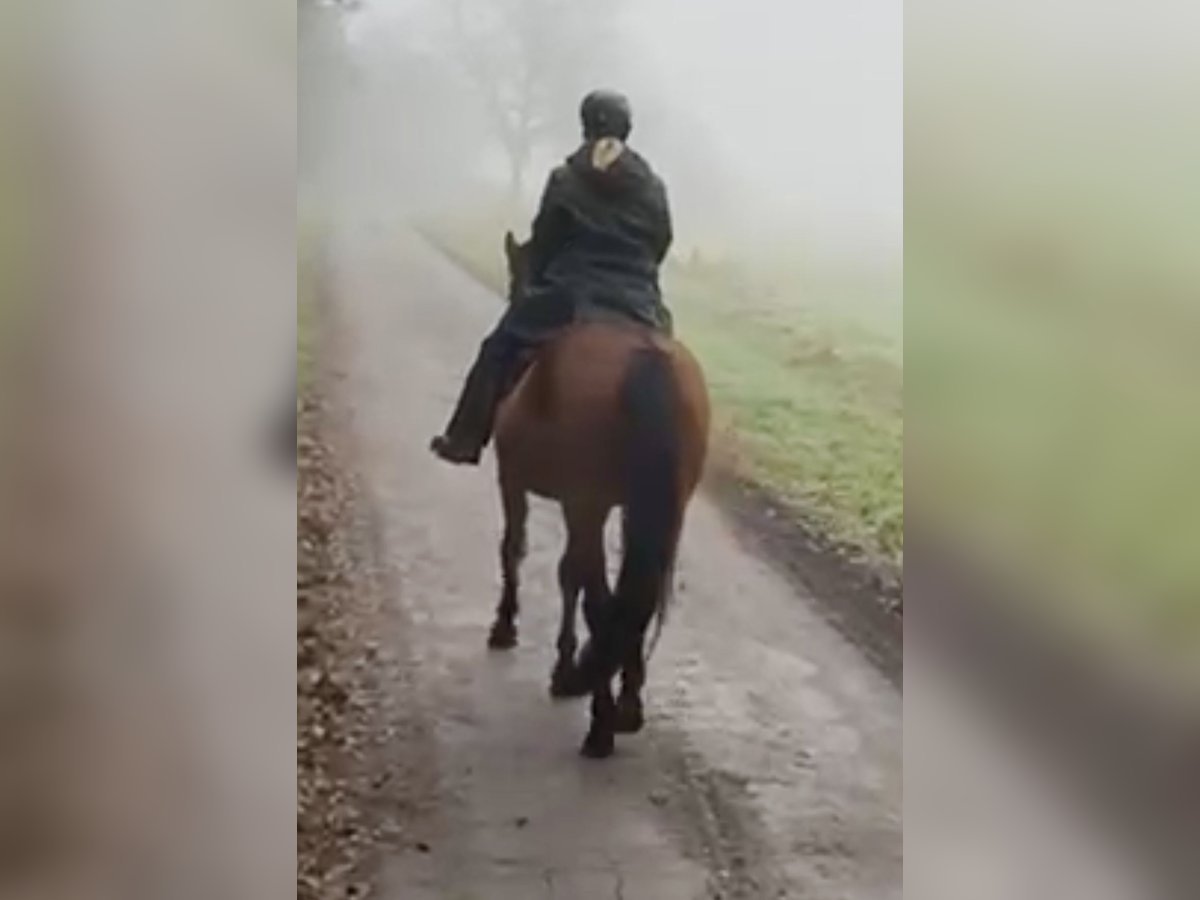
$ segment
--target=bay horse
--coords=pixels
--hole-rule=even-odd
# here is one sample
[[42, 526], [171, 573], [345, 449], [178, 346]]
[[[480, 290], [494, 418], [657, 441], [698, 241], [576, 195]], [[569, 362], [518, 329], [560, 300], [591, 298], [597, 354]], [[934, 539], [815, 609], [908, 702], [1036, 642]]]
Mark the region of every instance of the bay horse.
[[[678, 341], [633, 322], [576, 321], [544, 343], [498, 407], [494, 439], [505, 526], [500, 550], [503, 588], [488, 644], [496, 650], [515, 646], [520, 564], [525, 552], [529, 493], [560, 503], [567, 531], [566, 546], [557, 569], [563, 607], [550, 693], [556, 697], [592, 695], [590, 726], [581, 753], [599, 759], [613, 754], [616, 733], [637, 733], [645, 723], [641, 693], [645, 678], [645, 636], [652, 621], [662, 625], [686, 508], [700, 479], [707, 451], [710, 410], [704, 376], [694, 356]], [[609, 590], [603, 528], [613, 508], [623, 511], [623, 558], [614, 590]], [[509, 273], [508, 303], [520, 303], [528, 280], [527, 249], [508, 232], [504, 243]], [[590, 639], [577, 661], [576, 612], [581, 592]], [[619, 671], [623, 675], [619, 699], [614, 701], [611, 683]]]

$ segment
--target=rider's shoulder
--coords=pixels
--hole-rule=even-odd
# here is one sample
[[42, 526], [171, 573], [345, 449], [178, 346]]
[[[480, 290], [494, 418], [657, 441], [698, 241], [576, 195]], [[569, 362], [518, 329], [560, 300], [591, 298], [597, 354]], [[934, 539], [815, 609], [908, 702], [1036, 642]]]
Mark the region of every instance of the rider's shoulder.
[[644, 180], [661, 185], [662, 180], [652, 164], [643, 154], [631, 147], [627, 147], [626, 152], [629, 158], [628, 162], [631, 168], [637, 170]]
[[571, 182], [576, 178], [576, 174], [566, 161], [557, 165], [551, 169], [548, 179], [548, 183], [550, 187], [561, 187]]

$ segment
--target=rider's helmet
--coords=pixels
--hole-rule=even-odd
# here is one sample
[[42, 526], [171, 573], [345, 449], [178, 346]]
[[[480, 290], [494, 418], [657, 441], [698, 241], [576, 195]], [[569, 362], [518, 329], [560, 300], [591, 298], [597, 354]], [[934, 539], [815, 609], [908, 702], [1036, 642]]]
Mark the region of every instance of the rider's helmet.
[[632, 116], [630, 104], [626, 97], [616, 91], [597, 90], [590, 93], [583, 99], [580, 109], [580, 114], [585, 140], [597, 140], [608, 136], [623, 141], [627, 139], [632, 127]]

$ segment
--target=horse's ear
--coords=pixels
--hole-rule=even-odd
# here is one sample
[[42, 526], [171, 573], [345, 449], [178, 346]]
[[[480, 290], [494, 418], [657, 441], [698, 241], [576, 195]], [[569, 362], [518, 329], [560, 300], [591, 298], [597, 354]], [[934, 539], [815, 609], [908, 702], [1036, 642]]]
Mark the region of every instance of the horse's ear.
[[507, 258], [511, 261], [517, 256], [519, 250], [519, 246], [511, 230], [505, 232], [504, 241], [504, 247]]

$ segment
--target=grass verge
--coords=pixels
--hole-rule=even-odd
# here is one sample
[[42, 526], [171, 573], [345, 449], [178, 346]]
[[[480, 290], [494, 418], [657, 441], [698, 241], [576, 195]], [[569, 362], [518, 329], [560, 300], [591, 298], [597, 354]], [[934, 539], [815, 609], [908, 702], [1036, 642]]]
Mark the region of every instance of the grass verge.
[[299, 395], [311, 385], [316, 362], [316, 352], [318, 308], [318, 298], [321, 288], [320, 229], [311, 221], [302, 221], [297, 234], [297, 391]]

